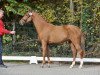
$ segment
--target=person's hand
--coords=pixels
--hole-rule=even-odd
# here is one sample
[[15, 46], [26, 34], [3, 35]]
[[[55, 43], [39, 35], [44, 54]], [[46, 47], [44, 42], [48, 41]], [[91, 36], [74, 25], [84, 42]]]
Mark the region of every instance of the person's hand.
[[15, 34], [15, 31], [11, 31], [10, 34]]

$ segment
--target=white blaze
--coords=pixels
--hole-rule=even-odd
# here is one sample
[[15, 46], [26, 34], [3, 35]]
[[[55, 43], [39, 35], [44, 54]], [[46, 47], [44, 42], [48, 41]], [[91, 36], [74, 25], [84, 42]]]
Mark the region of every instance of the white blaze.
[[29, 15], [31, 16], [32, 14], [30, 11]]

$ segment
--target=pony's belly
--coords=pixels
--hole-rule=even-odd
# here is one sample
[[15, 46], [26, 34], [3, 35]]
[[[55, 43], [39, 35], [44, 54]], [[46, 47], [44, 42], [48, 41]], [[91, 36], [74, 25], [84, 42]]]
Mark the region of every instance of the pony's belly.
[[50, 44], [55, 43], [62, 43], [68, 40], [66, 39], [68, 38], [52, 38], [54, 39], [49, 39], [48, 43]]

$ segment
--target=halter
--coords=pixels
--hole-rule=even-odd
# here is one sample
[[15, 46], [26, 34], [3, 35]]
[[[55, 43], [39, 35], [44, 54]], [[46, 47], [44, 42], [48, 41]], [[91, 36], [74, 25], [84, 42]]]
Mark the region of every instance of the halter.
[[[32, 17], [32, 12], [29, 12], [28, 15], [25, 15], [29, 18], [31, 15]], [[21, 19], [25, 22], [26, 22], [27, 19]]]

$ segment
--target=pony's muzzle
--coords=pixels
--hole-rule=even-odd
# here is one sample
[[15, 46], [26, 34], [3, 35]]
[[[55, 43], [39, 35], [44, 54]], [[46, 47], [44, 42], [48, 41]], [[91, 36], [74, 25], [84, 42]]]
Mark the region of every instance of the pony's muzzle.
[[24, 21], [22, 20], [20, 20], [19, 23], [20, 25], [24, 25]]

